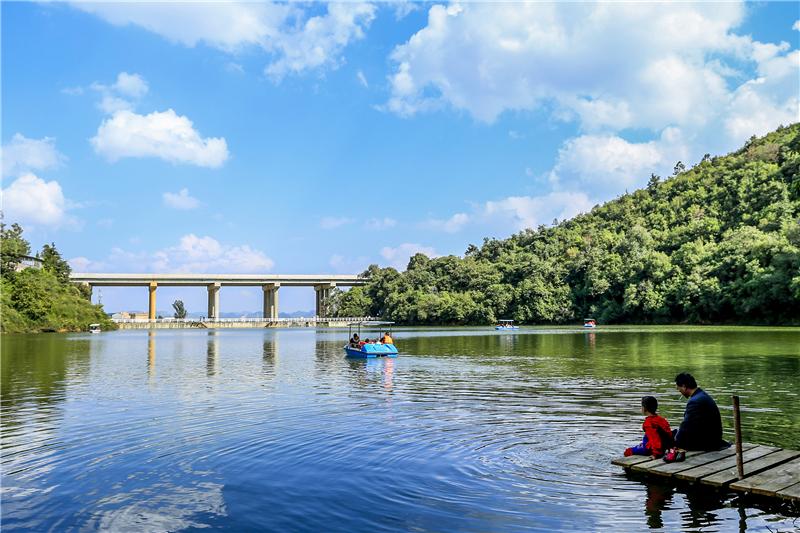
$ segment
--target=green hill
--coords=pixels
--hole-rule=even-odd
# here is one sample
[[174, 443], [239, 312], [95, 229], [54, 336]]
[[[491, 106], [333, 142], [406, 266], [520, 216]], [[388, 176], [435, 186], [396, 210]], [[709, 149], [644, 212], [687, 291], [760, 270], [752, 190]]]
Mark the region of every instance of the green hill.
[[377, 316], [407, 324], [483, 324], [507, 317], [523, 323], [569, 323], [591, 315], [604, 323], [719, 323], [796, 324], [800, 322], [800, 123], [749, 141], [742, 149], [723, 157], [707, 157], [687, 171], [676, 165], [676, 175], [663, 180], [654, 174], [647, 187], [595, 207], [591, 212], [546, 228], [527, 229], [505, 240], [485, 239], [481, 247], [470, 245], [463, 258], [452, 256], [430, 259], [421, 254], [412, 257], [405, 273], [373, 265], [367, 270], [368, 284], [334, 296], [331, 311], [341, 316]]
[[115, 329], [115, 326], [103, 311], [102, 306], [92, 304], [89, 300], [90, 293], [69, 281], [70, 267], [61, 257], [54, 245], [45, 245], [38, 255], [42, 261], [42, 268], [27, 268], [18, 271], [16, 267], [30, 252], [30, 245], [22, 236], [23, 229], [15, 223], [9, 229], [3, 223], [0, 231], [0, 330], [4, 333], [19, 333], [49, 331], [87, 331], [90, 323], [99, 323], [103, 329]]

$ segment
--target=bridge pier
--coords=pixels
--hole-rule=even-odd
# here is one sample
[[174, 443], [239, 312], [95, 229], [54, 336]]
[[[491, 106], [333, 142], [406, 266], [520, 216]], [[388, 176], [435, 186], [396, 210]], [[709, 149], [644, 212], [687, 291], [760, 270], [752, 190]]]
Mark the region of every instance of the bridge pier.
[[280, 287], [280, 283], [274, 283], [262, 285], [263, 295], [263, 318], [270, 319], [278, 319], [278, 306], [279, 300], [278, 295], [278, 291]]
[[156, 319], [156, 296], [157, 282], [149, 282], [149, 300], [148, 319], [152, 320]]
[[326, 284], [315, 285], [316, 299], [316, 306], [315, 308], [316, 316], [321, 317], [326, 317], [328, 313], [327, 305], [331, 290], [336, 286], [334, 282]]
[[207, 286], [208, 292], [208, 300], [207, 317], [210, 319], [215, 319], [219, 318], [219, 292], [221, 285], [220, 283], [212, 283]]

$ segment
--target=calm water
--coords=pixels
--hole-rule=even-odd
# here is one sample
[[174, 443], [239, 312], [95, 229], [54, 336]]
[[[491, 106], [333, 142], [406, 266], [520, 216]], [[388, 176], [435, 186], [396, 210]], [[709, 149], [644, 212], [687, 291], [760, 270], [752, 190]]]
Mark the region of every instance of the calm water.
[[395, 360], [349, 361], [342, 356], [346, 330], [171, 330], [72, 335], [5, 336], [2, 341], [2, 531], [33, 530], [191, 531], [195, 529], [297, 531], [639, 531], [648, 529], [714, 531], [795, 530], [800, 522], [784, 509], [758, 507], [751, 501], [629, 479], [608, 461], [640, 438], [639, 397], [657, 394], [664, 415], [677, 426], [684, 407], [670, 380], [686, 369], [718, 400], [730, 438], [730, 393], [741, 395], [746, 441], [800, 448], [800, 329], [685, 328], [613, 329], [524, 329], [515, 333], [473, 329], [399, 330], [395, 337], [403, 355]]

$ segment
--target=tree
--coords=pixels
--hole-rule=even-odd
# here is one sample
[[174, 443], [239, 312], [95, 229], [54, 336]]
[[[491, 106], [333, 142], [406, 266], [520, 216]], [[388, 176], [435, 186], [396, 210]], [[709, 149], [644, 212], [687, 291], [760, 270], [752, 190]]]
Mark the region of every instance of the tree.
[[13, 273], [16, 267], [20, 262], [23, 256], [30, 255], [30, 245], [22, 236], [23, 232], [23, 228], [16, 223], [12, 224], [10, 228], [0, 220], [0, 270], [4, 276]]
[[67, 261], [63, 260], [54, 243], [49, 244], [51, 245], [46, 244], [43, 246], [42, 251], [39, 256], [42, 261], [44, 269], [52, 272], [61, 283], [65, 283], [69, 282], [69, 277], [71, 272], [71, 268]]
[[704, 156], [702, 162], [689, 170], [681, 161], [675, 163], [675, 175], [664, 179], [652, 174], [646, 188], [628, 193], [575, 218], [524, 230], [506, 239], [484, 239], [482, 246], [470, 245], [463, 257], [447, 256], [430, 259], [420, 253], [410, 259], [406, 272], [371, 265], [363, 275], [367, 283], [339, 296], [336, 311], [353, 315], [367, 314], [408, 324], [479, 324], [506, 317], [533, 323], [562, 323], [592, 315], [604, 322], [735, 322], [800, 324], [800, 123], [751, 140], [743, 149], [723, 157]]
[[184, 319], [187, 315], [187, 311], [182, 300], [175, 300], [172, 305], [172, 306], [175, 311], [174, 318], [179, 319]]

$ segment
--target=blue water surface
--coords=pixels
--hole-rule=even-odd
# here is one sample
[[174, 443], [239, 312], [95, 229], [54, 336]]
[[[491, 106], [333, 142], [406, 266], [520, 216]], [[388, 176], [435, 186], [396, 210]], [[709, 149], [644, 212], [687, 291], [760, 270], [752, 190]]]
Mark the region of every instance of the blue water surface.
[[678, 371], [689, 370], [719, 400], [729, 437], [730, 393], [742, 396], [747, 441], [796, 448], [800, 425], [797, 384], [800, 380], [800, 329], [682, 328], [609, 328], [587, 333], [580, 328], [526, 328], [511, 333], [485, 328], [397, 330], [398, 359], [354, 360], [344, 358], [345, 330], [173, 330], [112, 332], [99, 334], [4, 336], [2, 349], [2, 531], [257, 531], [496, 531], [793, 530], [799, 520], [788, 511], [726, 494], [629, 478], [609, 461], [640, 438], [639, 398], [654, 393], [661, 402], [661, 412], [676, 426], [685, 405], [670, 381]]

